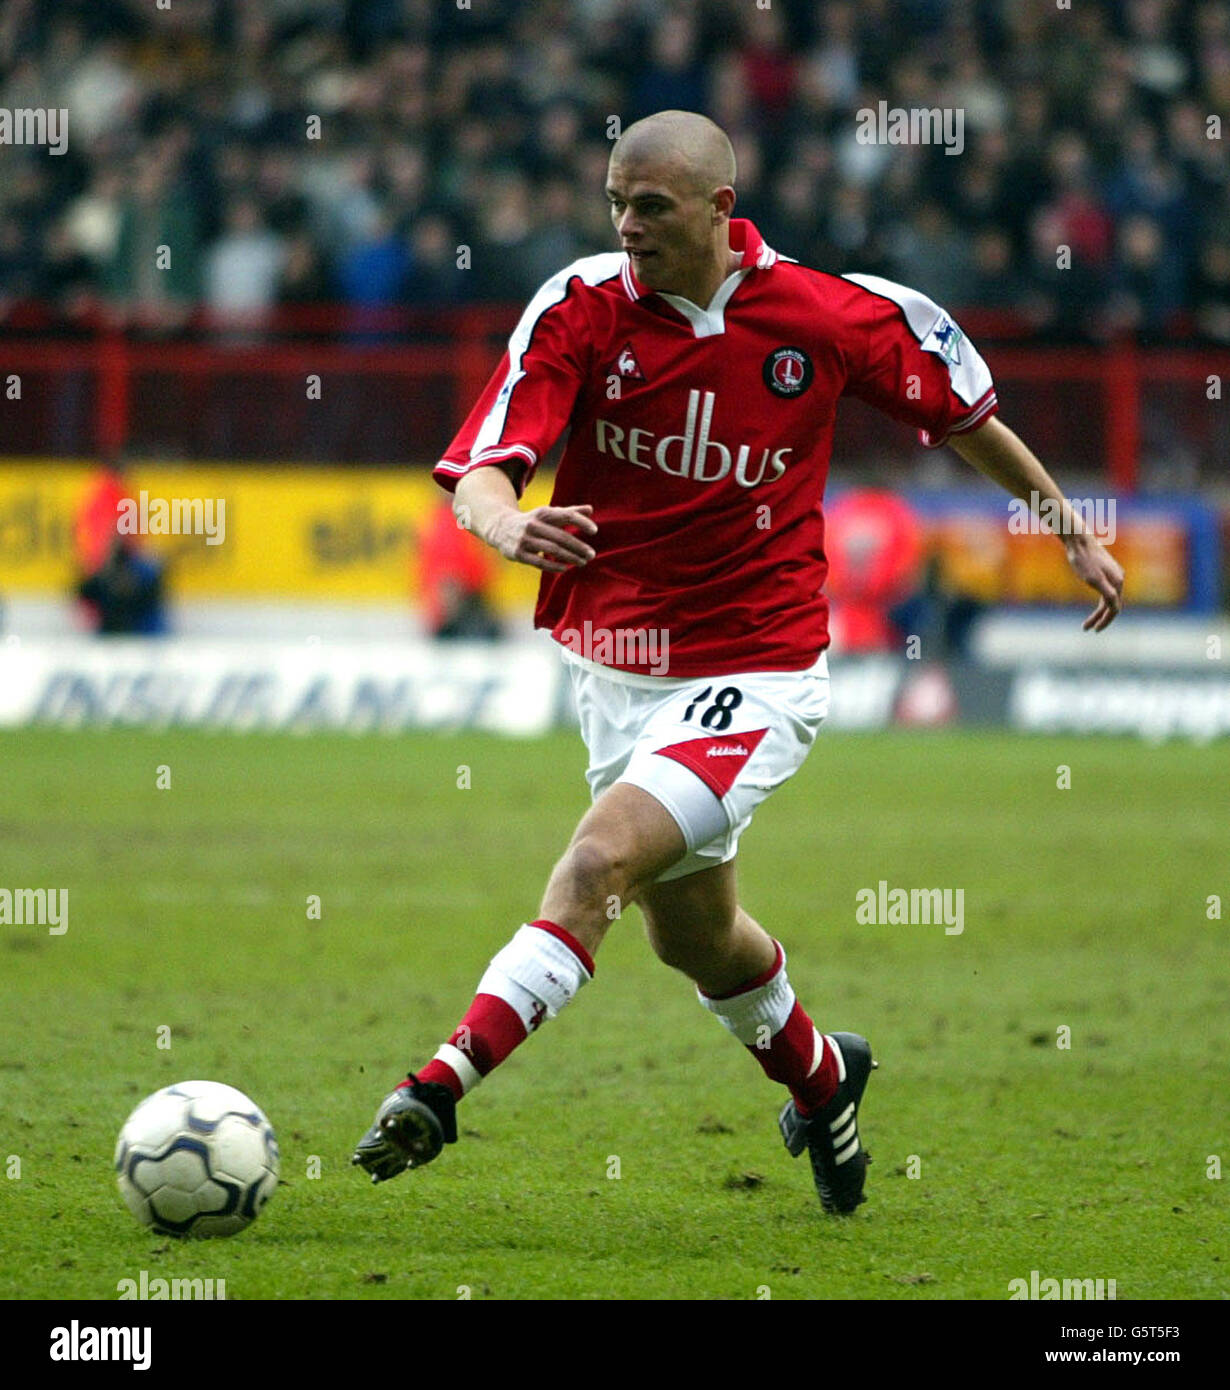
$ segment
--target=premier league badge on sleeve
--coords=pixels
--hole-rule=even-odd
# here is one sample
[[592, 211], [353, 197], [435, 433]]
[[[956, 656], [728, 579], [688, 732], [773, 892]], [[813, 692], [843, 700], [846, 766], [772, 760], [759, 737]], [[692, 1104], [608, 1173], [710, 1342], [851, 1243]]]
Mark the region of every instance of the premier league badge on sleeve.
[[810, 387], [814, 374], [813, 364], [807, 354], [797, 347], [785, 346], [770, 352], [763, 365], [763, 378], [767, 387], [775, 394], [784, 397], [795, 397]]
[[960, 346], [963, 336], [961, 331], [954, 322], [942, 314], [922, 344], [923, 350], [936, 353], [949, 366], [961, 364]]

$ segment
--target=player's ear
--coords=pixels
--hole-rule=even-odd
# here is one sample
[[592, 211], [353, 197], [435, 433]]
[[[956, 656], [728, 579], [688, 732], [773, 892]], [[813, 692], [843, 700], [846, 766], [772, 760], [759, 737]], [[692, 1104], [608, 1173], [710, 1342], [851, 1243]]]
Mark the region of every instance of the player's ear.
[[728, 185], [717, 189], [712, 196], [713, 210], [713, 225], [718, 225], [730, 219], [736, 200], [736, 196], [734, 188]]

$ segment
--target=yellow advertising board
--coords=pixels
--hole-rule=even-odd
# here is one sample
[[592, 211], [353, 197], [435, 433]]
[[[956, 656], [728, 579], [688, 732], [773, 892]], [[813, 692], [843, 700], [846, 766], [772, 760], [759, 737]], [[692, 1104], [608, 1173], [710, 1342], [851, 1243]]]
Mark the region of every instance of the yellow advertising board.
[[[435, 509], [449, 501], [425, 471], [341, 468], [142, 464], [132, 466], [125, 483], [135, 499], [147, 494], [142, 542], [166, 560], [169, 591], [181, 597], [289, 597], [311, 599], [411, 600], [418, 592], [414, 561], [416, 537]], [[76, 582], [74, 523], [98, 471], [89, 464], [31, 460], [0, 463], [0, 592], [65, 593]], [[159, 534], [159, 499], [202, 502], [213, 519], [214, 543], [204, 534]], [[496, 595], [503, 606], [531, 604], [537, 587], [537, 572], [521, 566], [499, 565]], [[534, 481], [526, 497], [530, 506], [549, 500], [550, 477]], [[174, 525], [164, 505], [162, 525]]]
[[[130, 494], [149, 498], [147, 520], [153, 521], [158, 503], [181, 500], [213, 507], [216, 544], [205, 534], [156, 534], [156, 525], [140, 527], [145, 545], [166, 559], [168, 591], [175, 597], [346, 599], [412, 602], [417, 596], [416, 537], [447, 498], [425, 471], [334, 467], [135, 464], [126, 479]], [[0, 593], [69, 593], [77, 579], [74, 536], [76, 517], [98, 475], [96, 465], [64, 461], [13, 460], [0, 463]], [[1045, 602], [1084, 601], [1086, 592], [1069, 570], [1061, 547], [1050, 536], [1010, 536], [1001, 519], [962, 512], [928, 524], [950, 586], [986, 601]], [[1186, 596], [1187, 537], [1176, 519], [1138, 517], [1122, 523], [1112, 549], [1128, 572], [1127, 596], [1134, 604], [1180, 604]], [[498, 565], [495, 598], [502, 608], [531, 605], [537, 590], [538, 572], [521, 565]], [[552, 479], [543, 473], [532, 484], [525, 501], [532, 506], [548, 502]]]

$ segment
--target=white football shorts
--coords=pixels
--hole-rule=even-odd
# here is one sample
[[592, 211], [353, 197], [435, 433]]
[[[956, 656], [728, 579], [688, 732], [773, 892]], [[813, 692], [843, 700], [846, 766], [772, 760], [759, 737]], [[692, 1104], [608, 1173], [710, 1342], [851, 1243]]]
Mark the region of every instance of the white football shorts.
[[825, 652], [807, 671], [761, 672], [698, 678], [653, 677], [618, 671], [589, 661], [564, 648], [563, 655], [569, 669], [582, 735], [589, 753], [588, 783], [594, 800], [617, 781], [632, 783], [655, 797], [679, 825], [688, 849], [684, 857], [659, 877], [658, 882], [677, 879], [731, 860], [757, 806], [800, 768], [829, 709], [829, 679]]

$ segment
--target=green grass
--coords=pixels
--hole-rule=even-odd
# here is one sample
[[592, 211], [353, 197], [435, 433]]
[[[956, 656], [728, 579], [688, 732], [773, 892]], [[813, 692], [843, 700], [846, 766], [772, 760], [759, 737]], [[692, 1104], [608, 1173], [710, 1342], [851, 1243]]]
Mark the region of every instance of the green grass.
[[[763, 807], [742, 845], [744, 904], [786, 943], [795, 990], [821, 1026], [866, 1032], [882, 1061], [864, 1106], [863, 1136], [874, 1156], [867, 1206], [845, 1222], [821, 1214], [805, 1163], [787, 1158], [774, 1125], [781, 1094], [648, 949], [635, 911], [610, 932], [594, 984], [464, 1103], [462, 1142], [427, 1170], [373, 1190], [346, 1160], [390, 1082], [426, 1059], [453, 1028], [490, 956], [537, 907], [544, 878], [585, 805], [582, 747], [574, 736], [515, 743], [476, 735], [370, 738], [26, 731], [0, 736], [0, 886], [68, 887], [69, 932], [0, 925], [0, 1160], [20, 1156], [21, 1179], [0, 1181], [0, 1298], [113, 1298], [123, 1277], [222, 1277], [232, 1298], [457, 1298], [614, 1298], [810, 1298], [1006, 1298], [1013, 1277], [1114, 1277], [1120, 1298], [1230, 1297], [1226, 1183], [1205, 1176], [1209, 1154], [1230, 1165], [1226, 1096], [1227, 922], [1206, 920], [1206, 897], [1230, 898], [1226, 758], [1220, 748], [971, 734], [823, 736], [803, 772]], [[116, 1131], [139, 1099], [164, 1084], [197, 1076], [235, 1083], [265, 1107], [281, 1138], [284, 1184], [255, 1227], [231, 1241], [175, 1242], [143, 1232], [119, 1203], [110, 1162]], [[878, 883], [965, 889], [965, 928], [857, 925], [855, 893]], [[1071, 765], [1072, 789], [1056, 789], [1057, 765]], [[320, 922], [306, 919], [308, 894], [324, 901]], [[158, 765], [171, 767], [171, 790], [155, 789]], [[472, 789], [457, 789], [458, 765], [471, 768]], [[171, 1027], [170, 1051], [155, 1047], [159, 1026]]]

